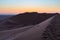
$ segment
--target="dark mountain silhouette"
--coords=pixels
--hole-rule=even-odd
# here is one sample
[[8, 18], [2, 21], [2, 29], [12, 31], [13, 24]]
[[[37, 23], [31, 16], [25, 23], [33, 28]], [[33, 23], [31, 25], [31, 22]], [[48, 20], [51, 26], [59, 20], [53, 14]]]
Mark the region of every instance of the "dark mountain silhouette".
[[0, 26], [1, 29], [0, 30], [3, 29], [10, 29], [22, 27], [30, 25], [35, 25], [40, 23], [44, 21], [45, 20], [46, 20], [51, 17], [55, 15], [56, 14], [44, 14], [46, 13], [41, 14], [36, 12], [32, 12], [30, 13], [26, 12], [26, 13], [19, 14], [9, 18], [8, 20], [4, 21], [1, 23], [0, 24], [1, 28]]

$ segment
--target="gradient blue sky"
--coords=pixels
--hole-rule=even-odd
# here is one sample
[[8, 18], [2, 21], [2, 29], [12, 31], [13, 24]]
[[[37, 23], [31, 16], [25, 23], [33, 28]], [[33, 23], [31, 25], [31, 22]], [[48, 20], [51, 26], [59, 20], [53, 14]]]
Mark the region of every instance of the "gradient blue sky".
[[9, 14], [9, 12], [13, 13], [20, 12], [30, 12], [34, 11], [41, 12], [60, 12], [60, 0], [0, 0], [0, 12], [5, 13], [3, 12], [8, 12]]

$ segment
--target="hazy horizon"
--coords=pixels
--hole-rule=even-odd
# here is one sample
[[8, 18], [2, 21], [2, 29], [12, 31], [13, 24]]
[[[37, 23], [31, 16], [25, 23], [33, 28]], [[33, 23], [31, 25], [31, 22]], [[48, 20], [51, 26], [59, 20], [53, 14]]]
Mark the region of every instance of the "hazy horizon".
[[0, 0], [0, 15], [1, 13], [4, 14], [2, 13], [6, 14], [4, 13], [11, 14], [17, 14], [21, 12], [43, 12], [41, 13], [45, 12], [50, 13], [59, 12], [60, 14], [60, 0]]

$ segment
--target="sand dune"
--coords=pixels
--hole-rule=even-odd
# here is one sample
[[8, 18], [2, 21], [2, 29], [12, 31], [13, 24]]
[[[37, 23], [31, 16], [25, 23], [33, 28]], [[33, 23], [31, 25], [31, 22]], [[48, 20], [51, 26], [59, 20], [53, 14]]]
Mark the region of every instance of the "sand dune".
[[56, 16], [52, 16], [54, 17], [51, 17], [48, 19], [36, 25], [32, 25], [24, 27], [13, 29], [9, 30], [5, 30], [3, 31], [4, 30], [0, 31], [0, 40], [40, 40], [40, 38], [42, 34], [45, 29], [50, 23], [50, 21]]

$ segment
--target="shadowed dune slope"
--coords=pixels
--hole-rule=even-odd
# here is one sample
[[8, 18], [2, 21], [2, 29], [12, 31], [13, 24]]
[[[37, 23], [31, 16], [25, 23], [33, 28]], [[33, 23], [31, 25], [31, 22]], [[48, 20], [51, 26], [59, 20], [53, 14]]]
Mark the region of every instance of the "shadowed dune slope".
[[42, 40], [60, 40], [60, 15], [56, 15], [51, 21], [50, 25], [48, 26], [47, 27], [42, 36]]
[[39, 24], [40, 23], [44, 21], [45, 20], [46, 20], [51, 17], [57, 14], [40, 14], [36, 12], [32, 12], [30, 13], [26, 13], [20, 14], [13, 16], [6, 20], [1, 23], [0, 24], [0, 30], [4, 30], [17, 28], [26, 26]]
[[52, 17], [51, 17], [48, 19], [36, 25], [32, 25], [19, 28], [8, 30], [0, 31], [0, 40], [40, 40], [41, 36], [45, 29], [50, 23], [51, 21], [55, 16], [54, 16]]

